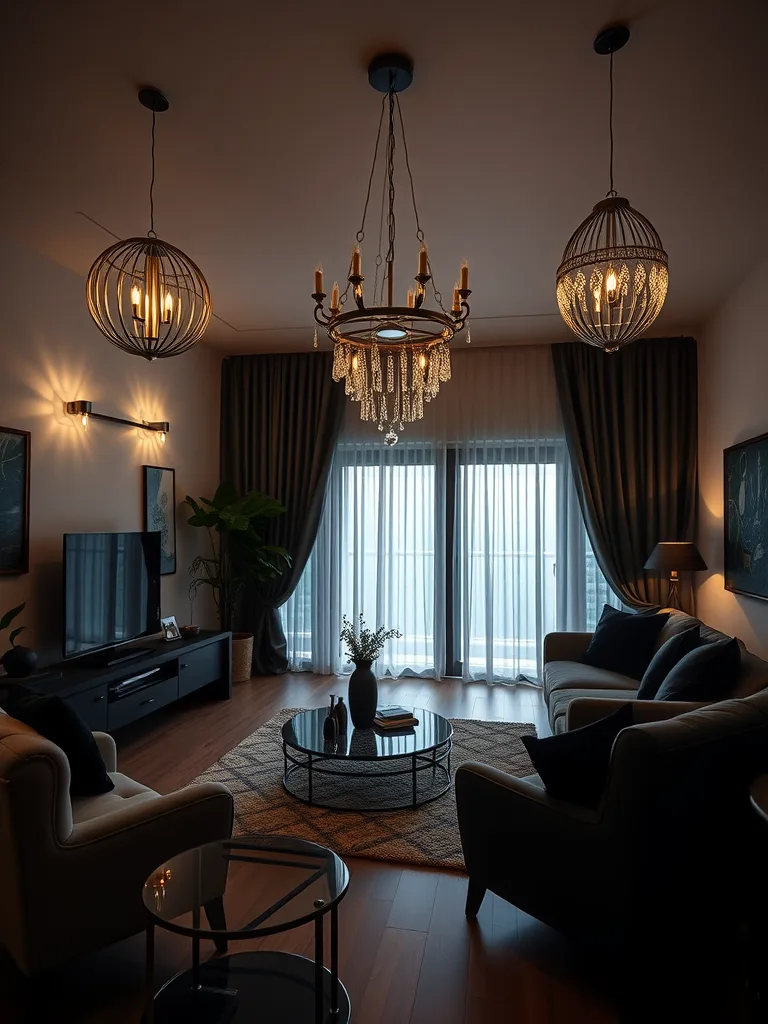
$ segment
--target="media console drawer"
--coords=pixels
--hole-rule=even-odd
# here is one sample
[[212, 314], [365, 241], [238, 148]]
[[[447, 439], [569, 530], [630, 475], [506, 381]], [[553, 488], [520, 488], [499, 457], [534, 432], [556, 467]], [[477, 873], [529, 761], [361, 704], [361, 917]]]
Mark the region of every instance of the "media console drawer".
[[108, 702], [108, 727], [110, 731], [117, 729], [129, 723], [137, 720], [177, 700], [178, 696], [178, 678], [173, 676], [120, 699]]
[[107, 684], [103, 685], [74, 694], [67, 698], [67, 702], [79, 715], [91, 731], [106, 731], [108, 718], [108, 691]]
[[221, 678], [222, 674], [222, 657], [223, 649], [221, 643], [216, 642], [181, 655], [179, 659], [179, 697], [189, 694]]

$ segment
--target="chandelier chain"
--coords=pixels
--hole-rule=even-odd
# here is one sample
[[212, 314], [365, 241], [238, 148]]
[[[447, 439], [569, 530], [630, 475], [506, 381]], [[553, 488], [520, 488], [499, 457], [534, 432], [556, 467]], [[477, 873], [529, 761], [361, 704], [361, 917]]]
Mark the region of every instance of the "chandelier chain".
[[364, 232], [367, 213], [376, 165], [378, 153], [386, 99], [386, 94], [382, 100], [382, 107], [378, 126], [373, 159], [369, 176], [363, 213], [360, 227], [357, 232], [356, 239], [358, 243], [362, 242], [364, 238]]
[[395, 141], [394, 120], [395, 96], [393, 82], [390, 87], [389, 96], [388, 152], [387, 170], [388, 190], [388, 214], [387, 218], [388, 232], [388, 247], [385, 262], [390, 265], [394, 263], [395, 253], [395, 246], [396, 224], [394, 208], [395, 200], [394, 170], [395, 160]]
[[153, 108], [152, 113], [151, 142], [151, 175], [149, 192], [150, 214], [150, 229], [148, 233], [149, 237], [156, 237], [156, 233], [154, 230], [154, 196], [155, 170], [155, 138], [156, 112]]
[[608, 195], [613, 197], [617, 194], [614, 189], [614, 143], [613, 120], [614, 89], [613, 78], [613, 53], [611, 51], [609, 61], [609, 135], [610, 145], [609, 168], [609, 179], [610, 183]]
[[406, 167], [409, 179], [411, 197], [417, 230], [416, 235], [418, 241], [423, 244], [425, 238], [424, 233], [421, 227], [415, 194], [415, 188], [411, 169], [402, 113], [399, 101], [399, 97], [396, 97], [397, 106]]

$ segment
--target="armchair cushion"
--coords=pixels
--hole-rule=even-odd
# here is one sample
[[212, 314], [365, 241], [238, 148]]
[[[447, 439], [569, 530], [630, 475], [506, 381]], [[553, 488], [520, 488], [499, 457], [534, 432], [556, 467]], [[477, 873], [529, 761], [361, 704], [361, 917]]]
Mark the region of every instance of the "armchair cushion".
[[112, 773], [113, 790], [105, 793], [72, 799], [72, 815], [75, 828], [84, 822], [116, 812], [121, 812], [138, 804], [157, 799], [157, 793], [121, 773]]
[[627, 613], [605, 605], [591, 642], [582, 660], [589, 665], [617, 672], [635, 679], [640, 679], [650, 663], [658, 636], [668, 618], [668, 614]]
[[523, 736], [522, 741], [549, 795], [559, 800], [571, 801], [589, 807], [597, 806], [603, 793], [608, 774], [613, 743], [621, 730], [633, 725], [632, 703], [627, 703], [612, 714], [583, 728], [540, 739], [534, 736]]
[[722, 700], [731, 695], [738, 681], [741, 662], [741, 652], [737, 638], [733, 638], [725, 642], [708, 643], [690, 652], [671, 670], [661, 685], [656, 695], [656, 700], [693, 701]]
[[40, 735], [49, 740], [61, 749], [69, 762], [70, 772], [70, 796], [77, 797], [107, 793], [115, 787], [107, 772], [105, 764], [94, 736], [74, 709], [54, 694], [41, 694], [18, 684], [3, 685], [0, 700], [3, 709], [13, 718], [31, 727]]
[[658, 691], [673, 668], [688, 654], [703, 644], [698, 625], [677, 633], [666, 640], [653, 657], [643, 676], [637, 695], [637, 700], [651, 700], [655, 698]]

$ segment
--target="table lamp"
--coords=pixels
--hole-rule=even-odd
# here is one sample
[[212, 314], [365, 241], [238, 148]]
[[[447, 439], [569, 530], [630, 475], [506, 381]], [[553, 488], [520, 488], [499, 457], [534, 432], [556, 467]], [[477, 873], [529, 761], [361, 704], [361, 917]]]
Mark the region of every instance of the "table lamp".
[[706, 570], [707, 566], [695, 544], [691, 542], [659, 542], [655, 547], [645, 564], [644, 569], [656, 571], [661, 574], [669, 576], [669, 584], [668, 605], [673, 608], [681, 609], [679, 586], [679, 571], [685, 571], [692, 572]]

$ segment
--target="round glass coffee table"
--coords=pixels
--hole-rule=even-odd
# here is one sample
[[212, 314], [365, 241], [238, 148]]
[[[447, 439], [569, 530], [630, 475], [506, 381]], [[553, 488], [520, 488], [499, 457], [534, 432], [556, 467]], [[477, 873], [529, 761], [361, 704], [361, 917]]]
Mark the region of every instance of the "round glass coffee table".
[[375, 728], [360, 730], [352, 727], [333, 744], [325, 743], [323, 736], [323, 725], [327, 716], [326, 707], [300, 712], [282, 726], [284, 765], [283, 785], [289, 794], [311, 805], [341, 810], [396, 810], [415, 807], [436, 799], [449, 791], [451, 783], [451, 754], [453, 730], [449, 721], [438, 714], [421, 709], [412, 709], [420, 724], [412, 728], [396, 731]]
[[[202, 846], [175, 857], [160, 865], [144, 884], [143, 901], [150, 917], [147, 929], [147, 971], [148, 999], [145, 1022], [208, 1024], [258, 1021], [262, 1024], [349, 1024], [350, 999], [338, 976], [338, 904], [347, 892], [349, 877], [347, 866], [335, 853], [316, 844], [286, 837], [257, 835]], [[192, 938], [192, 968], [175, 976], [154, 994], [154, 931], [156, 926]], [[307, 923], [314, 923], [314, 957], [264, 950], [227, 954], [229, 940], [251, 940], [296, 928]], [[323, 965], [324, 917], [330, 916], [330, 969]], [[201, 964], [200, 939], [213, 939], [218, 956]]]

